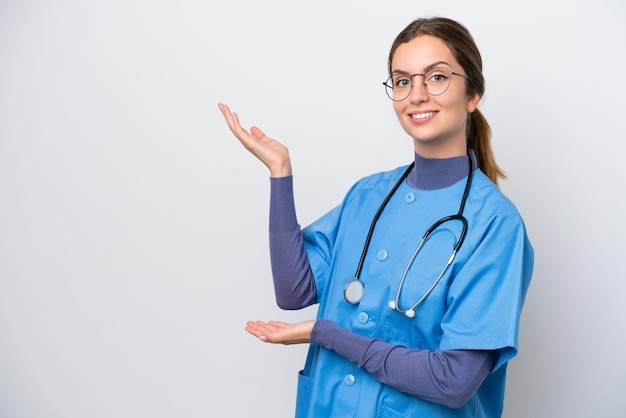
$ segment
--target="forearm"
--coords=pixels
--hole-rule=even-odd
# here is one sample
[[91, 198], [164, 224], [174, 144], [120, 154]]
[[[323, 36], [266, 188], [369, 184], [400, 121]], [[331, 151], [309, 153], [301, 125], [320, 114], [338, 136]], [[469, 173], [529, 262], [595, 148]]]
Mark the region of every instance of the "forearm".
[[315, 303], [317, 294], [314, 277], [311, 271], [303, 241], [302, 234], [296, 216], [293, 191], [293, 185], [292, 176], [271, 179], [270, 214], [269, 226], [270, 256], [277, 304], [283, 309], [299, 309]]
[[336, 352], [366, 371], [379, 381], [398, 390], [420, 398], [454, 408], [462, 406], [478, 388], [490, 371], [498, 353], [494, 351], [462, 350], [439, 350], [433, 351], [407, 348], [399, 345], [393, 345], [379, 339], [372, 339], [347, 330], [330, 321], [321, 319], [316, 322], [311, 335], [311, 343], [317, 344]]

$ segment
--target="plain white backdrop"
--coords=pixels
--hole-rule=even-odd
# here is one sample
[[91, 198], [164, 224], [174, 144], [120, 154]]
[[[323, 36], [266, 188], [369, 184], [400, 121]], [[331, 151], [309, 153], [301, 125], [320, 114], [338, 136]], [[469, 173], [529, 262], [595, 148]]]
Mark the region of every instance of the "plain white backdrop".
[[244, 332], [247, 319], [296, 321], [313, 317], [316, 309], [283, 313], [274, 304], [267, 246], [268, 172], [229, 134], [216, 103], [228, 103], [247, 127], [255, 124], [290, 148], [294, 164], [297, 211], [304, 226], [338, 203], [349, 186], [362, 175], [399, 166], [412, 159], [412, 141], [400, 130], [383, 88], [388, 50], [396, 34], [414, 18], [440, 14], [468, 25], [483, 55], [487, 89], [481, 107], [493, 127], [496, 156], [509, 177], [501, 186], [524, 216], [536, 253], [535, 272], [522, 318], [519, 356], [510, 363], [505, 418], [618, 417], [626, 416], [626, 308], [624, 168], [626, 69], [626, 7], [620, 0], [495, 2], [327, 1], [307, 2], [232, 0], [227, 2], [144, 0], [81, 1], [77, 0], [0, 0], [0, 418], [291, 417], [295, 403], [296, 373], [303, 365], [306, 346], [267, 346]]

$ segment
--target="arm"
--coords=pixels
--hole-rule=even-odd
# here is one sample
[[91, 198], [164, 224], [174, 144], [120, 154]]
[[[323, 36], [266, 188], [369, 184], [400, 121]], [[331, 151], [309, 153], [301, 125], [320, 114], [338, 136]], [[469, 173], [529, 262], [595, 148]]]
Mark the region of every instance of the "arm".
[[300, 227], [297, 222], [294, 202], [292, 177], [271, 178], [270, 218], [269, 229], [271, 262], [277, 305], [283, 309], [299, 309], [310, 305], [316, 302], [317, 294], [315, 282], [303, 243], [303, 239]]
[[408, 348], [363, 336], [347, 330], [328, 320], [321, 319], [316, 321], [307, 321], [296, 324], [290, 324], [274, 321], [266, 323], [261, 321], [248, 322], [246, 330], [265, 342], [285, 344], [313, 343], [334, 351], [368, 372], [379, 381], [405, 393], [453, 408], [461, 407], [479, 387], [491, 370], [497, 359], [498, 351], [466, 350], [439, 350], [433, 351]]
[[453, 408], [459, 408], [469, 399], [482, 383], [491, 370], [497, 358], [497, 351], [467, 350], [440, 350], [432, 351], [406, 347], [388, 343], [379, 339], [368, 338], [347, 330], [330, 321], [321, 319], [317, 321], [312, 330], [311, 342], [323, 346], [336, 352], [366, 371], [379, 381], [405, 393]]
[[316, 293], [315, 282], [310, 269], [302, 241], [302, 236], [296, 220], [291, 177], [292, 173], [290, 157], [287, 148], [280, 143], [268, 137], [258, 128], [253, 126], [249, 132], [242, 128], [237, 114], [232, 112], [228, 106], [220, 103], [218, 106], [229, 128], [246, 149], [261, 161], [269, 169], [272, 183], [272, 191], [270, 214], [270, 242], [271, 258], [277, 303], [282, 309], [298, 309], [310, 305], [316, 301]]

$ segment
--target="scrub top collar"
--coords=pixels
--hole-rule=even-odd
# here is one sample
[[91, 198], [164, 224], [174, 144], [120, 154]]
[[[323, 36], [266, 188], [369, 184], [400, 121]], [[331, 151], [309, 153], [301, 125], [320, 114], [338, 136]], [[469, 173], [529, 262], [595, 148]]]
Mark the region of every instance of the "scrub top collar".
[[[433, 190], [446, 188], [466, 177], [469, 169], [469, 162], [466, 155], [455, 157], [439, 159], [433, 158], [424, 158], [415, 152], [415, 166], [407, 178], [407, 182], [410, 187], [420, 190]], [[467, 151], [473, 161], [475, 169], [477, 168], [477, 163], [475, 154], [472, 149]]]

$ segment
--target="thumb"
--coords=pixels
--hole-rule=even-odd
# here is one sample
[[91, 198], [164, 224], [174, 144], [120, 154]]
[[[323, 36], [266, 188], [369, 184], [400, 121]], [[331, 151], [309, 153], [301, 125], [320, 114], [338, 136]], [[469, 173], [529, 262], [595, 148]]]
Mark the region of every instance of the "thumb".
[[257, 139], [261, 139], [266, 136], [263, 131], [261, 131], [258, 127], [254, 126], [252, 127], [251, 128], [251, 132]]

